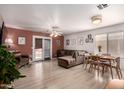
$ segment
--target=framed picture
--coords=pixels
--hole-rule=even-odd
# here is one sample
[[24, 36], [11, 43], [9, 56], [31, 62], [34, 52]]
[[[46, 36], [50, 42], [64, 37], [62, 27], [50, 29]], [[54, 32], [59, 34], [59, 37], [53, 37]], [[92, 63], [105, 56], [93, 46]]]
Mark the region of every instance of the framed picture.
[[71, 45], [76, 45], [76, 39], [71, 39]]
[[88, 34], [86, 39], [85, 40], [86, 43], [93, 43], [93, 39], [92, 34]]
[[84, 41], [84, 38], [82, 37], [81, 36], [78, 40], [78, 44], [81, 45], [83, 45]]
[[61, 44], [60, 40], [56, 40], [56, 42], [57, 46], [61, 46]]
[[25, 45], [26, 43], [26, 38], [24, 37], [18, 37], [18, 44], [21, 45]]
[[66, 41], [66, 45], [70, 45], [70, 40], [68, 38]]

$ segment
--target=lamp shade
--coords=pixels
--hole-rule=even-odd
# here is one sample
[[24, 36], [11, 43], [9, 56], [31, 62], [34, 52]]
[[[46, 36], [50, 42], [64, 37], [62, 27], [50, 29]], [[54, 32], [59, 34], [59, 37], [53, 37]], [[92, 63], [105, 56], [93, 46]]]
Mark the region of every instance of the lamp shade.
[[6, 38], [5, 41], [6, 44], [13, 44], [13, 40], [10, 38]]

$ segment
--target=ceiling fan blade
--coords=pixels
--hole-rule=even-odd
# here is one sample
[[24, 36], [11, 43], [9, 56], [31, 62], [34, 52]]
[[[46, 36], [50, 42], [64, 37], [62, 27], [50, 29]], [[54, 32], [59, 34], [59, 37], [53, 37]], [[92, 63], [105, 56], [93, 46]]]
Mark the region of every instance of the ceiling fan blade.
[[58, 31], [58, 33], [63, 34], [62, 32]]

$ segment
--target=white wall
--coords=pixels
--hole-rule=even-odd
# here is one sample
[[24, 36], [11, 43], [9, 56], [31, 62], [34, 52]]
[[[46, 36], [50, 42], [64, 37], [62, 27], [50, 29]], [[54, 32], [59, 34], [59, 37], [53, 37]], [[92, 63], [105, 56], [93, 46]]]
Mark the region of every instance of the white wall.
[[[124, 32], [124, 23], [120, 24], [107, 27], [96, 29], [88, 31], [83, 32], [83, 31], [79, 33], [75, 33], [66, 35], [64, 37], [64, 49], [73, 50], [87, 50], [89, 52], [94, 53], [95, 51], [95, 47], [94, 49], [95, 45], [95, 41], [94, 37], [96, 36], [94, 35], [105, 33], [115, 32], [122, 31]], [[88, 34], [92, 34], [94, 41], [92, 42], [94, 43], [85, 43], [85, 40]], [[67, 40], [65, 39], [76, 39], [76, 45], [69, 45], [67, 46], [65, 41]], [[84, 39], [84, 44], [82, 45], [77, 44], [77, 42], [80, 37], [83, 37]], [[124, 70], [124, 59], [122, 59], [121, 62], [121, 66]]]
[[[83, 33], [78, 33], [69, 35], [65, 35], [64, 38], [64, 47], [65, 49], [74, 50], [86, 50], [92, 52], [93, 52], [94, 48], [94, 43], [85, 43], [85, 39], [87, 37], [88, 31], [87, 33], [85, 32], [81, 32]], [[71, 44], [67, 46], [66, 45], [66, 39], [71, 39], [69, 40], [74, 39], [76, 39], [76, 44], [75, 45], [71, 45]], [[80, 37], [83, 37], [84, 41], [83, 43], [84, 43], [83, 45], [79, 45], [78, 42], [78, 41]], [[90, 32], [90, 34], [95, 34], [92, 32]]]
[[[105, 33], [115, 32], [120, 31], [124, 31], [124, 23], [122, 24], [120, 24], [107, 27], [96, 29], [88, 31], [84, 31], [83, 33], [83, 31], [79, 33], [75, 33], [66, 35], [64, 35], [64, 49], [75, 50], [86, 50], [90, 52], [94, 52], [95, 51], [94, 47], [95, 45], [95, 41], [94, 43], [95, 39], [95, 37], [94, 39], [95, 35]], [[83, 37], [84, 39], [84, 44], [82, 45], [77, 44], [77, 43], [76, 41], [76, 45], [71, 45], [71, 44], [67, 46], [65, 41], [68, 39], [72, 40], [70, 39], [76, 39], [77, 42], [80, 37]], [[85, 40], [88, 34], [92, 34], [94, 40], [93, 43], [85, 43]]]

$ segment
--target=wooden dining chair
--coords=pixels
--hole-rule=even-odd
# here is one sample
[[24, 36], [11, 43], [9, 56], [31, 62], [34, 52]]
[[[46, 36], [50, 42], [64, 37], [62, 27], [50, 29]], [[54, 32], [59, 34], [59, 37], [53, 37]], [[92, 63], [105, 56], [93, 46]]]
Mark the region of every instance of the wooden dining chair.
[[[109, 64], [111, 63], [109, 61], [104, 59], [100, 59], [100, 65], [102, 68], [102, 76], [105, 74], [103, 73], [108, 71], [108, 67], [105, 65], [106, 63]], [[105, 53], [104, 53], [100, 56], [111, 56], [111, 54]]]
[[[103, 61], [105, 62], [101, 62], [101, 64], [103, 67], [103, 72], [102, 70], [103, 74], [102, 72], [103, 75], [105, 71], [105, 68], [113, 69], [114, 68], [115, 69], [119, 79], [120, 79], [124, 76], [122, 76], [122, 72], [120, 66], [120, 57], [117, 57], [110, 65], [110, 62], [105, 61], [107, 62]], [[113, 77], [113, 74], [112, 75]]]
[[90, 62], [91, 58], [91, 56], [84, 56], [84, 62], [83, 66], [86, 71], [88, 64], [90, 64], [91, 60]]
[[[111, 56], [111, 54], [103, 53], [105, 54], [100, 55], [103, 56]], [[106, 62], [107, 60], [102, 60], [104, 59], [100, 60], [102, 59], [99, 60], [103, 62], [104, 61]]]
[[120, 57], [117, 57], [115, 60], [115, 64], [112, 64], [112, 68], [115, 68], [116, 71], [119, 79], [120, 79], [124, 76], [122, 76], [122, 72], [120, 66]]
[[99, 69], [100, 65], [100, 57], [96, 55], [92, 56], [91, 57], [90, 63], [89, 72], [90, 72], [94, 70], [97, 70], [99, 76], [100, 68]]

